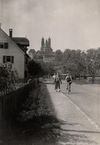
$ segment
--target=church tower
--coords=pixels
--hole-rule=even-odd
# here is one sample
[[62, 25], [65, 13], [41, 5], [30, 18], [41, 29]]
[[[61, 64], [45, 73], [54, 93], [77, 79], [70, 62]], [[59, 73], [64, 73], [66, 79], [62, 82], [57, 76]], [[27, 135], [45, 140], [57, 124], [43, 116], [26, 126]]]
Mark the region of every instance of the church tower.
[[41, 51], [44, 51], [45, 43], [44, 42], [44, 38], [42, 38], [41, 41]]
[[51, 47], [51, 38], [50, 37], [46, 39], [45, 40], [42, 36], [41, 43], [41, 49], [40, 53], [42, 57], [42, 61], [46, 63], [49, 63], [47, 62], [52, 63], [50, 62], [54, 63], [55, 57], [53, 50]]
[[46, 40], [46, 48], [48, 48], [49, 47], [48, 42], [48, 40]]
[[51, 48], [51, 38], [49, 36], [48, 41], [48, 47]]
[[51, 42], [51, 38], [49, 36], [49, 38], [45, 40], [43, 37], [41, 40], [41, 52], [45, 53], [49, 53], [47, 54], [52, 53]]

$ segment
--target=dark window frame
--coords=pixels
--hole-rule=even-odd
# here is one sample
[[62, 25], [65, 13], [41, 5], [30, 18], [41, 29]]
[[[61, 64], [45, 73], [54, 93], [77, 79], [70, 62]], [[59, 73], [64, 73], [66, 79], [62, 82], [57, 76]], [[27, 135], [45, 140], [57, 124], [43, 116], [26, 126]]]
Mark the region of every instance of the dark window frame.
[[8, 42], [5, 42], [4, 44], [4, 48], [7, 49], [8, 49]]
[[3, 48], [4, 47], [3, 42], [0, 42], [0, 48]]
[[3, 63], [5, 63], [9, 62], [13, 64], [14, 64], [14, 56], [3, 56]]
[[0, 49], [8, 49], [8, 44], [9, 46], [8, 42], [0, 42]]

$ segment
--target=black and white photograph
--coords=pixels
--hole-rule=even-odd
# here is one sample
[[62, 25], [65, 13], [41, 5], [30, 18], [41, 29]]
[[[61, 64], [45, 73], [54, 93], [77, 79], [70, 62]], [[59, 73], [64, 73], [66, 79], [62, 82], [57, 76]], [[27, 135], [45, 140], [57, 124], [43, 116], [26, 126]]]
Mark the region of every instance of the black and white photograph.
[[100, 0], [0, 0], [0, 145], [100, 145]]

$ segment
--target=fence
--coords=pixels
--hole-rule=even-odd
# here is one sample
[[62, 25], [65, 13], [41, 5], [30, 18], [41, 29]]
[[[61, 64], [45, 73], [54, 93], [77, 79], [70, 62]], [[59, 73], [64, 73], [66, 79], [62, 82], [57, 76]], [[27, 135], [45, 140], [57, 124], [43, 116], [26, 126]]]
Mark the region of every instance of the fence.
[[37, 88], [39, 84], [37, 80], [32, 81], [31, 83], [27, 84], [24, 86], [14, 91], [0, 97], [1, 109], [2, 116], [9, 118], [7, 117], [13, 117], [17, 116], [17, 115], [21, 110], [23, 106], [24, 103], [29, 96], [29, 94], [31, 90], [36, 88], [36, 86]]

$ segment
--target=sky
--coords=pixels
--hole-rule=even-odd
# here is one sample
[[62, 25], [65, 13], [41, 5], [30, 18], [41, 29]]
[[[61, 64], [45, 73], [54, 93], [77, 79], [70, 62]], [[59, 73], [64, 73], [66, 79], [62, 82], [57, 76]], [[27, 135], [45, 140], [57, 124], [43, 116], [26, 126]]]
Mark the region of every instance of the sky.
[[100, 47], [100, 0], [0, 0], [0, 18], [1, 26], [5, 32], [9, 33], [9, 28], [13, 28], [13, 36], [22, 37], [27, 37], [30, 41], [30, 49], [34, 49], [38, 50], [40, 49], [41, 41], [42, 36], [46, 39], [51, 36], [51, 44], [54, 51], [58, 49], [60, 49], [63, 51], [68, 48], [71, 49], [77, 49], [86, 50], [90, 48], [96, 48]]

